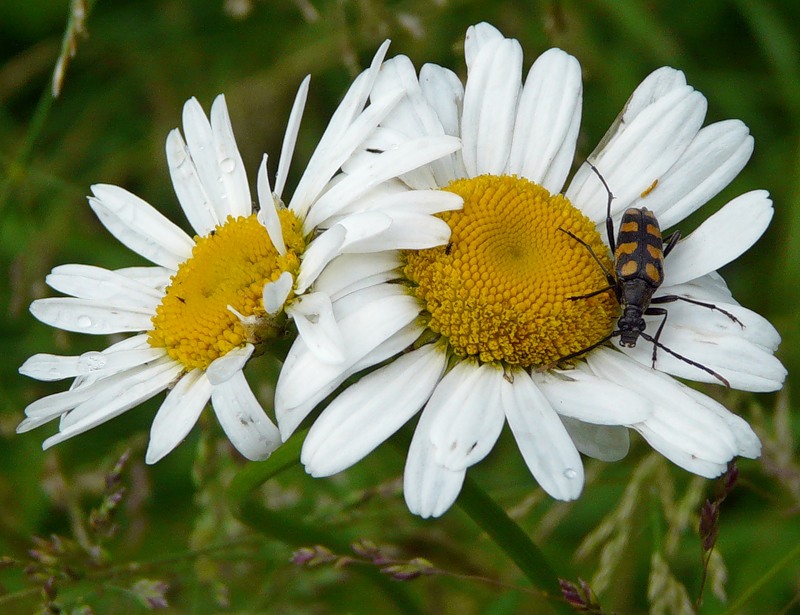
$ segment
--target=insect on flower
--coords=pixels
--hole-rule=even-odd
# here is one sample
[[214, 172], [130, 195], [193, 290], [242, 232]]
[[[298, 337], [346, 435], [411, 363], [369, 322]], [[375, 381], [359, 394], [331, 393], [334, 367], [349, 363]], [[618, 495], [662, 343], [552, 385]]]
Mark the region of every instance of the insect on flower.
[[[625, 347], [635, 347], [639, 337], [653, 344], [652, 367], [655, 368], [658, 348], [681, 360], [710, 374], [726, 386], [731, 387], [729, 381], [715, 371], [672, 350], [659, 341], [667, 320], [668, 309], [660, 307], [651, 307], [651, 304], [663, 304], [682, 301], [720, 312], [743, 328], [743, 324], [734, 315], [712, 304], [677, 295], [653, 296], [663, 281], [665, 259], [677, 244], [680, 238], [680, 232], [676, 231], [663, 240], [655, 213], [645, 208], [629, 208], [623, 214], [615, 242], [611, 206], [614, 196], [600, 171], [589, 162], [590, 166], [602, 183], [608, 194], [606, 225], [608, 242], [614, 258], [614, 272], [609, 271], [586, 242], [568, 230], [559, 228], [563, 232], [584, 246], [606, 275], [608, 286], [587, 294], [570, 297], [570, 300], [586, 299], [612, 290], [622, 309], [616, 330], [597, 342], [581, 350], [562, 357], [560, 361], [568, 360], [584, 354], [614, 337], [620, 337], [619, 345]], [[647, 333], [644, 315], [663, 316], [654, 336]], [[648, 194], [655, 187], [655, 183], [642, 194]]]

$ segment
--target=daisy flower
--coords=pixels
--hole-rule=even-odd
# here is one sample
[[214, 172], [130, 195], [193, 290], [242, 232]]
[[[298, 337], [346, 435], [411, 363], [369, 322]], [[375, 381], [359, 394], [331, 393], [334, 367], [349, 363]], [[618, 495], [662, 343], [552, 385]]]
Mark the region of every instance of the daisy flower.
[[[781, 338], [763, 317], [737, 304], [716, 270], [746, 251], [765, 230], [773, 214], [768, 193], [755, 190], [734, 199], [673, 248], [665, 262], [665, 278], [655, 297], [674, 295], [717, 306], [716, 310], [683, 301], [670, 302], [655, 363], [651, 344], [640, 338], [634, 349], [601, 342], [617, 330], [621, 307], [603, 270], [614, 271], [606, 235], [608, 194], [601, 177], [614, 193], [611, 212], [616, 229], [626, 208], [647, 206], [668, 229], [710, 200], [738, 174], [752, 153], [753, 140], [743, 122], [731, 119], [703, 127], [707, 100], [677, 70], [661, 67], [643, 81], [590, 158], [600, 175], [583, 163], [564, 191], [576, 148], [582, 105], [581, 72], [577, 60], [558, 48], [545, 52], [533, 64], [523, 86], [521, 45], [485, 23], [468, 28], [465, 44], [467, 84], [443, 67], [425, 64], [418, 77], [407, 57], [385, 62], [371, 99], [380, 102], [392, 87], [402, 83], [408, 95], [382, 123], [382, 130], [393, 135], [453, 135], [462, 138], [463, 149], [402, 177], [408, 186], [452, 192], [464, 198], [464, 209], [440, 215], [453, 230], [447, 245], [419, 251], [400, 251], [378, 263], [347, 256], [334, 261], [317, 286], [330, 292], [343, 335], [349, 342], [344, 363], [324, 367], [300, 338], [288, 354], [287, 367], [302, 364], [308, 377], [301, 382], [293, 369], [282, 372], [276, 392], [276, 417], [284, 439], [318, 403], [353, 373], [393, 358], [340, 393], [312, 424], [301, 454], [306, 470], [314, 476], [332, 475], [356, 463], [422, 409], [408, 453], [404, 476], [404, 495], [410, 510], [424, 517], [442, 515], [458, 497], [467, 469], [488, 455], [507, 421], [529, 470], [547, 493], [560, 500], [577, 499], [585, 482], [580, 452], [609, 462], [626, 456], [631, 428], [677, 465], [708, 478], [722, 473], [733, 456], [758, 457], [761, 444], [749, 425], [717, 402], [676, 380], [674, 376], [704, 382], [727, 381], [731, 387], [755, 392], [779, 389], [787, 372], [773, 355]], [[360, 284], [342, 285], [335, 271], [362, 267]], [[647, 330], [654, 336], [663, 316], [647, 316]], [[664, 351], [664, 347], [705, 367], [698, 367]]]
[[82, 433], [117, 416], [165, 390], [169, 390], [152, 423], [146, 461], [153, 464], [172, 451], [191, 430], [208, 400], [231, 443], [248, 459], [263, 459], [280, 444], [280, 435], [246, 382], [243, 369], [249, 358], [285, 331], [288, 318], [293, 320], [300, 334], [321, 362], [342, 360], [341, 335], [333, 317], [330, 297], [309, 289], [326, 264], [337, 255], [393, 248], [425, 248], [445, 243], [450, 234], [449, 226], [431, 214], [461, 206], [460, 197], [436, 191], [420, 191], [417, 196], [424, 205], [409, 204], [415, 192], [399, 195], [375, 191], [382, 183], [459, 148], [457, 138], [420, 136], [398, 142], [391, 152], [373, 152], [360, 163], [349, 158], [404, 94], [399, 88], [380, 101], [366, 105], [388, 45], [387, 40], [368, 69], [356, 79], [331, 120], [287, 206], [283, 202], [284, 188], [307, 94], [309, 78], [302, 83], [291, 112], [274, 183], [269, 185], [265, 155], [257, 176], [258, 212], [254, 212], [243, 162], [236, 145], [224, 97], [216, 98], [208, 118], [194, 97], [185, 104], [183, 112], [184, 139], [177, 128], [166, 139], [167, 160], [176, 195], [196, 236], [192, 238], [143, 200], [118, 186], [95, 184], [88, 202], [102, 223], [123, 244], [155, 265], [114, 270], [75, 264], [56, 267], [46, 279], [50, 287], [69, 296], [34, 300], [30, 312], [43, 323], [69, 331], [101, 335], [134, 333], [101, 351], [74, 356], [34, 355], [21, 366], [20, 373], [41, 380], [75, 379], [70, 389], [30, 403], [17, 432], [26, 432], [60, 416], [59, 433], [44, 440], [44, 449]]

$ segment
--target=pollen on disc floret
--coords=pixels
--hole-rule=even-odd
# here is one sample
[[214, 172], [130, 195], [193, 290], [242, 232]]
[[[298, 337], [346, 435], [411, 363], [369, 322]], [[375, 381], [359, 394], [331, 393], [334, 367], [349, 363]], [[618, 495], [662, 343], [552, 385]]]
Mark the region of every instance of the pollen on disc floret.
[[[285, 270], [296, 276], [299, 269], [299, 257], [305, 247], [301, 231], [302, 224], [290, 210], [279, 211], [287, 253], [282, 257], [274, 247], [266, 230], [254, 214], [248, 217], [229, 218], [208, 235], [197, 238], [191, 257], [179, 266], [152, 320], [153, 325], [148, 341], [152, 347], [164, 347], [168, 354], [187, 369], [206, 368], [216, 359], [247, 342], [258, 343], [277, 334], [277, 323], [268, 318], [264, 310], [262, 297], [264, 285], [277, 279]], [[261, 327], [245, 327], [239, 316], [254, 317]]]
[[584, 298], [578, 298], [609, 286], [606, 275], [585, 246], [563, 231], [568, 231], [586, 242], [609, 271], [612, 267], [607, 248], [590, 220], [561, 195], [552, 195], [545, 189], [521, 177], [484, 175], [475, 178], [456, 180], [445, 189], [464, 197], [464, 209], [440, 214], [452, 229], [451, 241], [445, 246], [405, 254], [405, 273], [416, 295], [425, 304], [428, 329], [446, 338], [455, 355], [534, 369], [554, 365], [563, 357], [580, 351], [610, 334], [620, 307], [611, 291]]

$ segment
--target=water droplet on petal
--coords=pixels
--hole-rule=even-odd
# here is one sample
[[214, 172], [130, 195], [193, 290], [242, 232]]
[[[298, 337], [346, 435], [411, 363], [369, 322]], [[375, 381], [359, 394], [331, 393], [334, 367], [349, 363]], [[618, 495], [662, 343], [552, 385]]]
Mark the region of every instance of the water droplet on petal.
[[103, 353], [96, 351], [85, 352], [81, 357], [81, 359], [89, 371], [96, 371], [104, 368], [107, 363], [107, 358]]
[[232, 173], [236, 167], [236, 163], [234, 159], [229, 157], [225, 157], [227, 158], [222, 159], [219, 163], [220, 168], [223, 173]]
[[573, 479], [577, 477], [577, 471], [571, 468], [568, 468], [564, 470], [563, 475], [568, 479]]
[[77, 324], [80, 328], [87, 329], [91, 327], [93, 323], [92, 319], [88, 316], [84, 315], [85, 316], [80, 316], [77, 320]]

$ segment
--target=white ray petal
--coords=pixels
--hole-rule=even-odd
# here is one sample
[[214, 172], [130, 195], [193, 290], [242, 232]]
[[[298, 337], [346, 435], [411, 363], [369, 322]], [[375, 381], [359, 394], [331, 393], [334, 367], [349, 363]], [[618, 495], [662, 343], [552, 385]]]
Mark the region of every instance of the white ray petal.
[[106, 304], [136, 309], [140, 308], [154, 311], [156, 307], [163, 297], [162, 293], [135, 280], [104, 268], [85, 265], [70, 264], [55, 267], [45, 280], [51, 288], [74, 297]]
[[314, 239], [308, 246], [304, 254], [296, 281], [296, 293], [301, 294], [310, 287], [331, 260], [341, 253], [341, 248], [347, 237], [347, 232], [344, 226], [337, 224]]
[[146, 463], [151, 464], [156, 463], [173, 450], [186, 436], [190, 432], [210, 398], [213, 388], [204, 371], [200, 369], [195, 369], [183, 376], [169, 393], [159, 409], [152, 424], [150, 434], [150, 440], [146, 454]]
[[125, 373], [119, 377], [102, 381], [103, 385], [94, 388], [96, 393], [80, 404], [62, 418], [59, 433], [42, 442], [45, 449], [89, 430], [119, 415], [151, 398], [167, 388], [182, 369], [172, 361], [161, 361]]
[[243, 374], [240, 370], [224, 383], [213, 386], [211, 394], [212, 407], [223, 429], [233, 445], [246, 458], [255, 462], [265, 459], [281, 444], [280, 435], [277, 428], [271, 421], [254, 395]]
[[206, 370], [206, 375], [210, 383], [215, 387], [224, 384], [241, 372], [247, 362], [253, 354], [255, 347], [248, 343], [240, 347], [232, 349], [224, 355], [216, 359], [210, 364]]
[[555, 411], [564, 416], [595, 424], [627, 425], [645, 420], [652, 412], [652, 404], [648, 399], [636, 392], [595, 376], [590, 373], [577, 370], [565, 371], [565, 379], [556, 375], [544, 373], [531, 376], [541, 392]]
[[435, 462], [436, 449], [430, 438], [430, 428], [433, 417], [424, 409], [416, 429], [407, 456], [404, 472], [404, 497], [410, 512], [424, 518], [439, 517], [451, 507], [460, 493], [466, 473], [465, 469], [451, 470]]
[[275, 183], [275, 189], [274, 191], [278, 198], [282, 198], [283, 191], [288, 174], [295, 147], [304, 109], [306, 103], [310, 82], [310, 75], [307, 75], [302, 81], [294, 100], [288, 121], [279, 159]]
[[[626, 124], [611, 137], [607, 135], [590, 158], [603, 176], [615, 197], [612, 206], [612, 215], [617, 216], [671, 168], [689, 146], [702, 126], [707, 106], [705, 97], [688, 86], [670, 92], [639, 113], [631, 124]], [[565, 195], [591, 219], [598, 223], [605, 221], [608, 193], [594, 172], [586, 163], [578, 170]]]
[[468, 65], [468, 78], [465, 90], [462, 123], [463, 157], [467, 172], [471, 178], [486, 173], [500, 175], [504, 173], [510, 152], [514, 122], [521, 85], [522, 50], [515, 39], [499, 39], [486, 43]]
[[282, 232], [282, 228], [277, 209], [277, 205], [270, 188], [267, 170], [267, 155], [264, 154], [257, 178], [257, 190], [260, 207], [257, 217], [260, 223], [265, 227], [273, 245], [281, 256], [285, 256], [287, 252]]
[[446, 374], [434, 391], [426, 407], [426, 412], [433, 415], [429, 436], [435, 449], [434, 459], [437, 464], [453, 470], [462, 470], [480, 461], [490, 452], [499, 437], [505, 419], [500, 401], [499, 381], [503, 378], [501, 371], [492, 365], [485, 364], [478, 367], [467, 361], [462, 361]]
[[378, 50], [370, 67], [356, 78], [332, 117], [293, 194], [289, 207], [302, 219], [306, 218], [311, 207], [325, 187], [330, 179], [376, 126], [383, 120], [402, 96], [402, 91], [398, 90], [395, 96], [389, 97], [379, 104], [373, 103], [364, 111], [364, 106], [377, 76], [381, 62], [388, 48], [388, 40]]
[[670, 228], [716, 196], [742, 170], [752, 154], [754, 141], [747, 127], [740, 120], [726, 120], [703, 127], [679, 160], [659, 180], [654, 189], [632, 203], [635, 208], [645, 206], [655, 213], [663, 230]]
[[561, 416], [562, 421], [578, 451], [588, 456], [607, 462], [613, 462], [621, 460], [627, 455], [630, 444], [628, 434], [628, 428], [619, 426], [596, 425], [583, 422], [569, 417]]
[[19, 369], [20, 374], [42, 381], [54, 381], [74, 377], [90, 375], [102, 375], [103, 377], [153, 361], [164, 355], [164, 350], [160, 348], [143, 348], [113, 353], [90, 351], [77, 356], [63, 356], [47, 354], [37, 354], [27, 359]]
[[287, 299], [292, 289], [294, 281], [290, 272], [283, 272], [275, 282], [269, 282], [264, 285], [262, 296], [265, 312], [271, 316], [275, 316], [283, 310]]
[[178, 129], [173, 129], [168, 135], [166, 142], [166, 155], [174, 190], [188, 221], [197, 234], [203, 236], [207, 234], [221, 223], [213, 204], [212, 199], [206, 192], [191, 154]]
[[308, 350], [302, 338], [298, 338], [287, 356], [277, 384], [275, 403], [278, 424], [284, 438], [289, 436], [313, 407], [304, 407], [307, 401], [339, 380], [348, 369], [384, 343], [405, 326], [415, 320], [419, 312], [419, 307], [415, 299], [406, 295], [395, 295], [382, 298], [367, 304], [338, 319], [342, 337], [350, 342], [344, 347], [345, 361], [336, 364], [324, 363]]
[[192, 239], [177, 226], [143, 200], [129, 192], [116, 186], [105, 184], [97, 184], [90, 187], [95, 197], [89, 197], [89, 204], [103, 225], [125, 246], [156, 264], [176, 271], [179, 265], [191, 256], [194, 243]]
[[564, 426], [546, 398], [524, 370], [513, 370], [513, 384], [504, 378], [500, 377], [500, 389], [503, 409], [518, 446], [529, 469], [544, 490], [554, 498], [567, 501], [576, 499], [580, 495], [584, 482], [584, 473], [580, 456]]
[[326, 293], [316, 292], [305, 294], [294, 299], [292, 303], [286, 309], [287, 314], [293, 318], [298, 330], [299, 336], [303, 338], [309, 349], [322, 361], [328, 363], [340, 363], [346, 359], [343, 350], [344, 340], [334, 316], [330, 298]]
[[398, 147], [373, 158], [369, 164], [362, 165], [344, 178], [319, 198], [312, 208], [304, 223], [304, 232], [308, 233], [328, 220], [349, 204], [380, 184], [455, 151], [460, 147], [459, 139], [447, 136], [425, 137], [404, 142]]
[[151, 319], [155, 315], [155, 310], [135, 309], [99, 304], [91, 300], [59, 297], [40, 299], [33, 302], [30, 307], [31, 313], [39, 320], [53, 327], [75, 332], [95, 335], [128, 332], [147, 331], [152, 329]]
[[347, 254], [338, 257], [331, 261], [316, 280], [315, 287], [319, 291], [327, 293], [334, 300], [348, 293], [370, 285], [364, 282], [373, 279], [378, 283], [381, 276], [386, 280], [394, 279], [399, 276], [398, 270], [401, 265], [399, 253], [394, 251], [387, 251], [369, 255]]
[[665, 285], [679, 284], [704, 275], [719, 268], [735, 259], [752, 246], [764, 232], [768, 226], [774, 213], [771, 199], [766, 191], [756, 190], [742, 195], [731, 201], [720, 210], [708, 218], [690, 235], [678, 243], [665, 262]]
[[560, 192], [571, 167], [576, 147], [582, 108], [582, 86], [580, 65], [576, 59], [563, 51], [555, 48], [544, 52], [532, 65], [519, 101], [508, 168], [508, 173], [524, 177], [543, 186], [552, 193]]
[[216, 181], [219, 188], [220, 210], [234, 217], [245, 217], [252, 214], [252, 203], [249, 185], [243, 161], [236, 143], [226, 103], [225, 96], [221, 94], [215, 98], [211, 108], [210, 119], [214, 148], [216, 156], [214, 174], [207, 179], [212, 182]]
[[358, 462], [394, 433], [425, 404], [444, 371], [446, 354], [432, 344], [401, 356], [383, 368], [371, 373], [346, 389], [327, 407], [313, 425], [304, 443], [301, 460], [309, 474], [316, 477], [333, 475]]
[[[196, 178], [202, 187], [202, 191], [208, 198], [217, 220], [222, 224], [231, 212], [229, 205], [223, 166], [234, 173], [236, 169], [236, 161], [232, 158], [228, 158], [223, 165], [218, 158], [218, 143], [210, 122], [198, 101], [193, 97], [184, 103], [183, 114], [183, 124], [186, 141], [192, 162], [196, 170]], [[249, 188], [245, 185], [244, 189], [247, 190], [247, 207], [250, 208]], [[239, 162], [239, 170], [243, 176], [243, 166]], [[236, 150], [235, 141], [232, 147]], [[219, 141], [225, 140], [222, 136]]]

